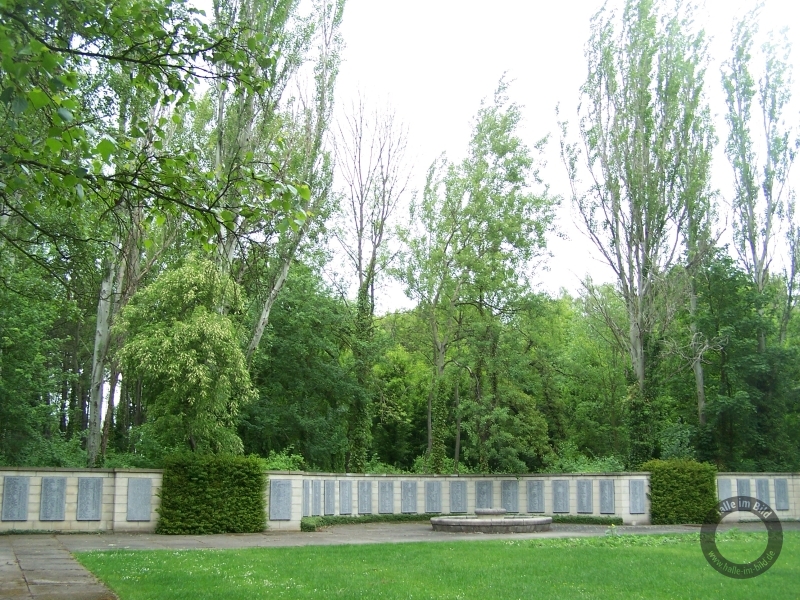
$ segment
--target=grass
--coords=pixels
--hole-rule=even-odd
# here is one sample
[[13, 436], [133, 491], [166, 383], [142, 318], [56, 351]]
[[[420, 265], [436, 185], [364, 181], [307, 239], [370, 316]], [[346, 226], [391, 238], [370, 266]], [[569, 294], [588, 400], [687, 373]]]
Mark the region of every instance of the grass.
[[[699, 534], [522, 540], [507, 539], [486, 541], [302, 547], [235, 550], [152, 551], [105, 551], [78, 554], [78, 559], [116, 592], [122, 600], [162, 599], [175, 600], [286, 598], [434, 598], [439, 599], [566, 598], [742, 598], [797, 598], [797, 583], [800, 579], [800, 532], [785, 532], [782, 555], [769, 571], [751, 580], [732, 580], [717, 573], [706, 562], [700, 550]], [[718, 547], [727, 559], [741, 562], [755, 559], [766, 546], [766, 533], [744, 533], [735, 530], [717, 536]]]

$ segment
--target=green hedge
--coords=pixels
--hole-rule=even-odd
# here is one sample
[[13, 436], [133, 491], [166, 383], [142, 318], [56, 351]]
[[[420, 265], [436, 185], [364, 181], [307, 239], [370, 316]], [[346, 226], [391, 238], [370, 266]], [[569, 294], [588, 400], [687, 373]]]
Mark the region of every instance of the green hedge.
[[623, 525], [623, 519], [620, 517], [611, 517], [582, 515], [552, 515], [552, 524], [574, 524], [597, 525]]
[[211, 455], [178, 455], [165, 459], [161, 497], [160, 518], [156, 529], [157, 533], [172, 534], [250, 533], [263, 531], [266, 527], [265, 497], [266, 477], [258, 457]]
[[[349, 516], [327, 516], [307, 517], [301, 518], [301, 531], [308, 532], [314, 532], [323, 527], [350, 524], [384, 522], [422, 522], [429, 521], [431, 517], [442, 516], [451, 516], [437, 513], [415, 514], [387, 514], [365, 515], [355, 517]], [[623, 525], [623, 520], [619, 517], [599, 517], [579, 515], [552, 515], [553, 523], [585, 524], [596, 525]], [[534, 516], [547, 516], [545, 515], [530, 515]]]
[[713, 465], [689, 460], [652, 460], [642, 465], [642, 469], [651, 473], [650, 480], [651, 524], [695, 524], [718, 521], [716, 482], [716, 469]]

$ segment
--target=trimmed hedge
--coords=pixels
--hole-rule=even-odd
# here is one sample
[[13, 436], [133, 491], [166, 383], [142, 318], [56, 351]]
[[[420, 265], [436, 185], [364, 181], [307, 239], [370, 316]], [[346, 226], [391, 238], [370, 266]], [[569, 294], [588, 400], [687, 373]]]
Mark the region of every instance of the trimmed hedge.
[[[348, 516], [327, 516], [305, 517], [301, 518], [301, 532], [315, 532], [324, 527], [336, 525], [383, 522], [420, 522], [429, 521], [431, 517], [442, 516], [450, 516], [439, 513], [428, 513], [414, 514], [385, 514], [365, 515], [356, 517]], [[552, 515], [553, 523], [601, 525], [623, 525], [623, 520], [619, 517], [598, 517], [579, 515]], [[532, 515], [536, 516], [549, 516], [547, 515]]]
[[266, 504], [265, 499], [266, 477], [259, 459], [255, 457], [187, 454], [169, 457], [165, 460], [161, 493], [160, 518], [155, 532], [162, 534], [254, 533], [266, 530]]
[[314, 532], [323, 527], [336, 525], [359, 524], [382, 522], [414, 522], [427, 521], [434, 516], [440, 516], [439, 513], [418, 514], [414, 513], [408, 514], [376, 514], [357, 516], [327, 516], [305, 517], [301, 518], [301, 531], [308, 532]]
[[642, 465], [642, 469], [651, 473], [650, 480], [651, 524], [696, 524], [719, 521], [717, 506], [716, 479], [716, 469], [713, 465], [689, 460], [652, 460]]
[[582, 515], [551, 515], [553, 524], [573, 524], [596, 525], [623, 525], [623, 519], [620, 517], [611, 517]]

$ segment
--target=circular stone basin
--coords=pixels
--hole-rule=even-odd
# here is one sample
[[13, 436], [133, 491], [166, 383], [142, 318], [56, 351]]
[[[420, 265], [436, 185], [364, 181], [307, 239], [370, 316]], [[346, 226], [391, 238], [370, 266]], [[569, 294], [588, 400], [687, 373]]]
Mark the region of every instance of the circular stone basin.
[[527, 533], [545, 531], [549, 531], [552, 521], [550, 517], [503, 516], [508, 512], [504, 509], [475, 509], [476, 516], [447, 516], [430, 518], [433, 531], [443, 532], [504, 534], [513, 533]]

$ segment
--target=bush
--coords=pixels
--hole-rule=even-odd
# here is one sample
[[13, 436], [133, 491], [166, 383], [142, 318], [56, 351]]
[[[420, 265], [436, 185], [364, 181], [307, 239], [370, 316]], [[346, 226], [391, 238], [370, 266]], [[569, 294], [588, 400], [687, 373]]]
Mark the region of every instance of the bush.
[[157, 533], [168, 534], [256, 533], [266, 529], [265, 495], [266, 479], [260, 460], [256, 457], [246, 457], [227, 455], [205, 455], [185, 454], [165, 458], [161, 496], [160, 518], [156, 529]]
[[571, 524], [594, 525], [623, 525], [623, 519], [620, 517], [581, 515], [551, 515], [553, 524]]
[[652, 524], [679, 524], [717, 522], [719, 518], [717, 507], [716, 480], [716, 469], [713, 465], [689, 460], [652, 460], [642, 465], [642, 469], [650, 472], [650, 484], [651, 520]]
[[319, 528], [336, 525], [359, 524], [382, 522], [414, 522], [429, 521], [432, 516], [443, 516], [440, 514], [424, 514], [410, 513], [408, 514], [376, 514], [356, 516], [327, 516], [305, 517], [301, 518], [301, 531], [306, 532], [316, 532]]

